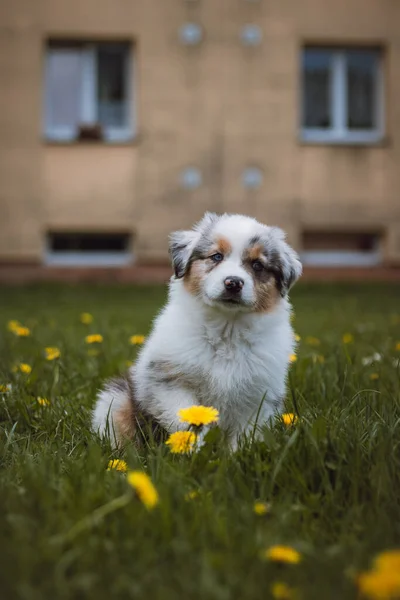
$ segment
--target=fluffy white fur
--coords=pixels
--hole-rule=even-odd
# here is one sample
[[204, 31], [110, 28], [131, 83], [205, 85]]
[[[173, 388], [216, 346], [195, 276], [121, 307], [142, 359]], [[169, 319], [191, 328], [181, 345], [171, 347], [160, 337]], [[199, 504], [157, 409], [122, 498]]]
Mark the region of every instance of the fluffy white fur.
[[[178, 409], [198, 404], [216, 407], [220, 412], [219, 426], [228, 433], [231, 445], [235, 449], [240, 433], [253, 431], [256, 415], [260, 427], [278, 410], [282, 408], [290, 354], [294, 351], [295, 343], [290, 321], [291, 310], [286, 292], [302, 272], [296, 253], [285, 243], [283, 231], [267, 227], [248, 217], [237, 215], [208, 215], [190, 231], [174, 233], [171, 237], [171, 252], [176, 275], [171, 281], [168, 302], [155, 321], [153, 329], [129, 375], [134, 393], [134, 401], [138, 408], [151, 416], [170, 432], [185, 428], [177, 416]], [[274, 259], [273, 267], [279, 275], [280, 289], [278, 299], [269, 312], [254, 312], [257, 290], [252, 275], [243, 267], [243, 256], [250, 241], [259, 235], [265, 246], [266, 261]], [[232, 246], [228, 257], [201, 279], [201, 290], [195, 294], [188, 287], [185, 275], [197, 248], [204, 253], [218, 237], [223, 237]], [[113, 431], [112, 417], [125, 402], [129, 402], [128, 392], [110, 384], [98, 397], [93, 417], [93, 428], [103, 434]], [[221, 301], [224, 291], [224, 280], [232, 276], [240, 277], [244, 283], [238, 305], [231, 305]]]

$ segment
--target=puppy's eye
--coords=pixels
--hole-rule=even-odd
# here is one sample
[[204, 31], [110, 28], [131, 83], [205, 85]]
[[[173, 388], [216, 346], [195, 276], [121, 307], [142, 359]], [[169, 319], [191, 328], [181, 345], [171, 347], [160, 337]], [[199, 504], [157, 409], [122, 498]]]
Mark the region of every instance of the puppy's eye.
[[253, 262], [252, 265], [254, 271], [258, 272], [262, 271], [264, 267], [261, 261], [257, 260]]
[[213, 261], [217, 263], [222, 261], [224, 257], [223, 256], [221, 253], [216, 253], [210, 257]]

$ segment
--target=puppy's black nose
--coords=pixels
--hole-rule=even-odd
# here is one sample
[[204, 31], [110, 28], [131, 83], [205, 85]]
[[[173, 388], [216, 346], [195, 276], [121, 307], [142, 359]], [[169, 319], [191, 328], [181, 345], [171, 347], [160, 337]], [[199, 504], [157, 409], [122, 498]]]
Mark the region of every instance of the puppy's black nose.
[[240, 278], [235, 276], [230, 276], [232, 277], [227, 277], [224, 282], [225, 288], [228, 291], [232, 293], [239, 293], [242, 289], [244, 285], [244, 280]]

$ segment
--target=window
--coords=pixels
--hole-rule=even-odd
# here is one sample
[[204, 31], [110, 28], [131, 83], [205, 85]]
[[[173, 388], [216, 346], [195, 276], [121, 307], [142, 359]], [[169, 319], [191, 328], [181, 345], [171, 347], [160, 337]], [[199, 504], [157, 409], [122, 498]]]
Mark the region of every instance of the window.
[[47, 245], [45, 257], [45, 264], [61, 266], [121, 266], [129, 264], [132, 260], [131, 243], [131, 235], [127, 233], [81, 232], [49, 232], [47, 236]]
[[335, 267], [336, 266], [348, 266], [367, 267], [379, 265], [382, 261], [381, 242], [382, 235], [378, 232], [338, 231], [328, 231], [303, 231], [301, 259], [304, 265], [313, 266]]
[[130, 67], [130, 44], [118, 43], [68, 43], [52, 42], [47, 45], [45, 77], [45, 133], [47, 138], [61, 141], [86, 140], [123, 141], [133, 136], [132, 101]]
[[316, 142], [373, 143], [381, 140], [384, 132], [383, 83], [381, 52], [375, 49], [335, 49], [308, 47], [303, 52], [302, 79], [302, 140]]

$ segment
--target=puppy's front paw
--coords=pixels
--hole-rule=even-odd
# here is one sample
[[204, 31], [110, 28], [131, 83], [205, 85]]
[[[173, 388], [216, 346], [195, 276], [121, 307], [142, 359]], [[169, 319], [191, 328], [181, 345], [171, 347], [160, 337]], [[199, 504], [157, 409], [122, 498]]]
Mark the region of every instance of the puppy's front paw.
[[205, 444], [205, 438], [207, 434], [210, 430], [210, 427], [206, 426], [203, 426], [201, 430], [197, 435], [197, 437], [196, 442], [194, 446], [194, 450], [200, 450]]
[[230, 439], [228, 444], [229, 446], [229, 450], [233, 453], [235, 453], [238, 449], [239, 442], [238, 437], [239, 436], [235, 436]]

